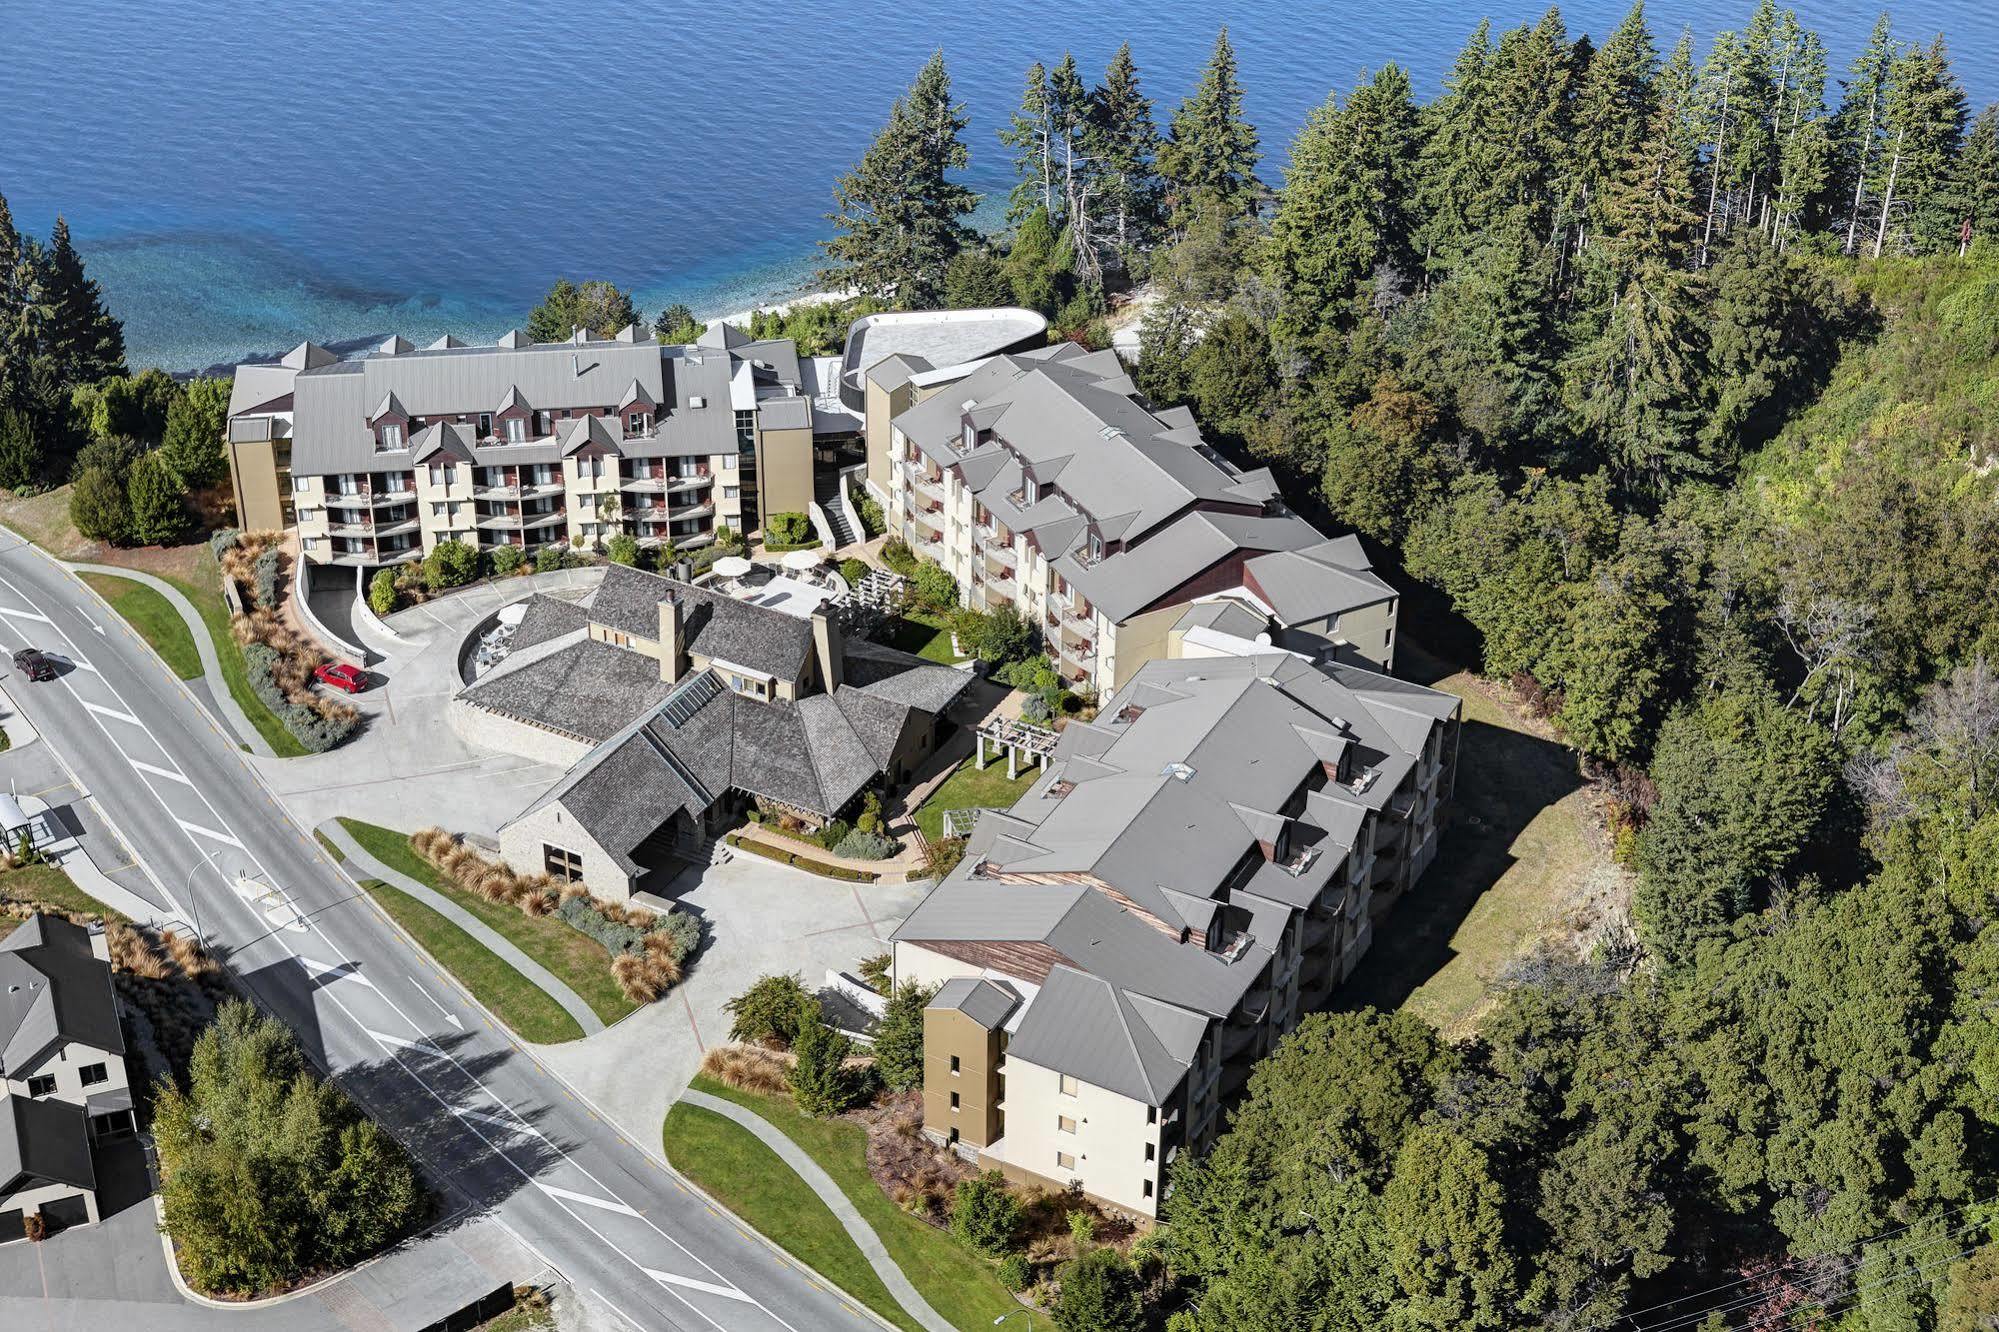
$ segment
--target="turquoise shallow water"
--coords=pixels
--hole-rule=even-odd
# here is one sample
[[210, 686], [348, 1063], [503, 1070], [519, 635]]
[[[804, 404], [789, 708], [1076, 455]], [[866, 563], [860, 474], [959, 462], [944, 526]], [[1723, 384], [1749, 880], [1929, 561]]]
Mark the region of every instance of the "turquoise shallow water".
[[[795, 287], [809, 277], [834, 175], [853, 160], [924, 57], [941, 46], [972, 117], [973, 185], [1000, 194], [1011, 181], [994, 130], [1013, 107], [1025, 65], [1071, 48], [1093, 78], [1121, 39], [1129, 39], [1162, 120], [1204, 63], [1218, 22], [1230, 23], [1265, 150], [1277, 158], [1307, 110], [1366, 69], [1396, 58], [1429, 93], [1481, 13], [1504, 25], [1536, 17], [1539, 4], [1335, 3], [1219, 4], [1172, 0], [880, 4], [807, 0], [760, 5], [695, 5], [654, 0], [423, 0], [274, 5], [222, 0], [0, 0], [0, 48], [19, 77], [0, 79], [0, 184], [22, 224], [43, 232], [63, 210], [126, 328], [135, 361], [188, 370], [281, 349], [305, 336], [336, 344], [400, 331], [414, 338], [493, 335], [517, 321], [556, 275], [609, 277], [636, 290], [648, 312], [675, 298], [713, 314]], [[1999, 9], [1981, 0], [1919, 0], [1896, 10], [1905, 39], [1946, 31], [1976, 102], [1999, 96]], [[1664, 45], [1687, 23], [1702, 37], [1747, 20], [1747, 0], [1682, 0], [1649, 8]], [[1844, 64], [1872, 24], [1873, 3], [1821, 0], [1800, 8]], [[1606, 31], [1627, 0], [1587, 0], [1562, 7], [1572, 30]]]

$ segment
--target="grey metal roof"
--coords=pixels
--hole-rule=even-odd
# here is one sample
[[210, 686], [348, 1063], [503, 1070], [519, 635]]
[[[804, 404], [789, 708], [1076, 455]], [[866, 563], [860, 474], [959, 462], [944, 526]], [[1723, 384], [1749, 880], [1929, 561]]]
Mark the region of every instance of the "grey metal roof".
[[1119, 989], [1101, 978], [1067, 967], [1054, 967], [1022, 1017], [1008, 1044], [1008, 1057], [1078, 1077], [1147, 1104], [1163, 1105], [1181, 1082], [1197, 1053], [1208, 1019]]
[[1020, 993], [1006, 982], [983, 978], [956, 977], [945, 981], [931, 998], [926, 1008], [961, 1012], [986, 1030], [1000, 1029], [1020, 1002]]
[[94, 956], [88, 930], [59, 917], [37, 913], [0, 942], [0, 1073], [22, 1078], [61, 1045], [71, 1041], [122, 1056], [124, 1047], [109, 964]]
[[84, 1107], [60, 1100], [0, 1095], [0, 1205], [12, 1194], [44, 1181], [93, 1190], [96, 1186]]
[[1345, 563], [1346, 543], [1329, 541], [1302, 548], [1277, 551], [1252, 558], [1245, 563], [1246, 580], [1287, 625], [1323, 618], [1395, 598], [1397, 592], [1363, 563], [1358, 569]]
[[801, 396], [766, 398], [758, 401], [757, 410], [762, 428], [766, 430], [786, 430], [809, 429], [812, 424], [811, 400]]

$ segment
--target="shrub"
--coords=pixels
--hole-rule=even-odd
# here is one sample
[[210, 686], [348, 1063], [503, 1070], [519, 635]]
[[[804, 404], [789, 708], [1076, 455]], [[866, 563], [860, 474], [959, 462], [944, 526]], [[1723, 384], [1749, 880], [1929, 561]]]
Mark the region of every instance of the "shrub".
[[733, 834], [727, 839], [730, 846], [780, 863], [793, 866], [814, 874], [846, 881], [869, 883], [875, 882], [880, 877], [872, 872], [831, 865], [758, 841], [753, 841]]
[[882, 831], [884, 825], [881, 795], [875, 790], [869, 790], [864, 794], [862, 811], [855, 821], [856, 829], [863, 832], [878, 833]]
[[1106, 1247], [1089, 1250], [1063, 1266], [1058, 1273], [1060, 1292], [1053, 1309], [1053, 1321], [1064, 1332], [1139, 1332], [1146, 1326], [1137, 1273], [1116, 1249]]
[[368, 594], [368, 606], [378, 616], [386, 615], [395, 610], [399, 597], [394, 571], [385, 568], [378, 571], [370, 582]]
[[208, 539], [208, 545], [211, 556], [219, 562], [225, 551], [232, 549], [239, 543], [242, 534], [238, 528], [221, 528], [212, 533]]
[[1029, 696], [1022, 701], [1021, 714], [1022, 720], [1033, 723], [1043, 723], [1050, 720], [1053, 710], [1044, 698], [1037, 694]]
[[953, 1234], [977, 1252], [993, 1258], [1003, 1257], [1016, 1247], [1021, 1226], [1021, 1214], [1018, 1202], [1006, 1188], [1004, 1176], [999, 1170], [993, 1170], [961, 1181], [956, 1186], [951, 1207], [950, 1228]]
[[963, 859], [966, 849], [966, 839], [959, 837], [948, 837], [929, 842], [926, 849], [926, 871], [931, 878], [940, 880], [952, 872]]
[[898, 538], [887, 541], [881, 549], [880, 556], [882, 563], [891, 570], [906, 577], [914, 576], [919, 566], [916, 557], [905, 542]]
[[490, 551], [487, 558], [491, 571], [496, 575], [504, 576], [513, 574], [520, 570], [526, 561], [526, 555], [522, 547], [511, 545], [500, 545]]
[[1024, 1254], [1012, 1253], [1001, 1260], [997, 1269], [998, 1280], [1010, 1292], [1019, 1293], [1033, 1283], [1033, 1268]]
[[607, 557], [612, 563], [636, 568], [640, 549], [636, 538], [626, 533], [618, 533], [609, 539], [606, 546]]
[[702, 918], [686, 911], [672, 911], [660, 918], [648, 935], [648, 947], [654, 938], [663, 938], [668, 941], [673, 959], [677, 963], [683, 963], [698, 950], [704, 933]]
[[958, 606], [959, 592], [956, 580], [939, 565], [924, 562], [918, 566], [913, 576], [913, 594], [920, 605], [937, 610], [945, 610]]
[[893, 965], [893, 953], [885, 952], [863, 959], [858, 968], [858, 976], [879, 994], [888, 995], [890, 991], [890, 975]]
[[824, 849], [831, 850], [848, 837], [852, 831], [852, 825], [843, 820], [835, 819], [821, 827], [811, 838]]
[[879, 502], [870, 495], [861, 493], [855, 503], [856, 512], [868, 538], [880, 536], [886, 529], [885, 515]]
[[542, 573], [557, 571], [568, 567], [569, 562], [567, 548], [553, 544], [544, 547], [538, 552], [535, 561], [535, 572]]
[[782, 512], [771, 515], [766, 536], [766, 546], [771, 548], [800, 546], [812, 540], [812, 529], [808, 515], [801, 512]]
[[715, 530], [715, 540], [711, 548], [721, 554], [740, 553], [745, 549], [747, 544], [742, 534], [724, 524], [719, 524]]
[[865, 580], [870, 568], [863, 560], [851, 557], [842, 561], [839, 566], [839, 571], [843, 579], [853, 588], [857, 588]]
[[122, 474], [105, 465], [79, 466], [74, 476], [69, 505], [70, 518], [77, 531], [86, 538], [117, 543], [128, 539], [131, 525], [131, 511]]
[[278, 584], [282, 571], [282, 554], [278, 547], [272, 546], [266, 548], [258, 554], [252, 567], [252, 588], [255, 605], [267, 610], [275, 610], [278, 605]]
[[852, 1040], [828, 1026], [821, 1018], [816, 1000], [800, 1012], [801, 1025], [794, 1043], [796, 1061], [791, 1072], [790, 1087], [799, 1108], [809, 1114], [824, 1117], [838, 1114], [854, 1105], [862, 1095], [862, 1080], [846, 1062], [853, 1052]]
[[817, 1020], [817, 1001], [806, 991], [802, 978], [795, 973], [763, 976], [747, 990], [724, 1005], [732, 1020], [729, 1040], [746, 1044], [776, 1044], [788, 1047], [794, 1044], [806, 1017]]
[[424, 561], [424, 574], [427, 585], [434, 590], [444, 590], [465, 585], [478, 576], [479, 554], [475, 548], [465, 543], [454, 540], [445, 540], [437, 543]]
[[894, 990], [875, 1033], [873, 1047], [877, 1072], [885, 1087], [901, 1093], [923, 1086], [924, 1043], [924, 1010], [935, 994], [935, 988], [906, 982]]
[[602, 945], [615, 957], [636, 953], [644, 947], [645, 932], [625, 923], [609, 919], [589, 896], [575, 896], [563, 902], [557, 912], [563, 921]]
[[834, 854], [854, 859], [869, 860], [882, 860], [894, 856], [900, 848], [896, 842], [882, 835], [857, 829], [846, 836], [832, 848]]
[[337, 747], [350, 737], [358, 725], [358, 715], [351, 710], [329, 715], [309, 706], [293, 704], [279, 713], [281, 721], [299, 743], [311, 753], [322, 753]]

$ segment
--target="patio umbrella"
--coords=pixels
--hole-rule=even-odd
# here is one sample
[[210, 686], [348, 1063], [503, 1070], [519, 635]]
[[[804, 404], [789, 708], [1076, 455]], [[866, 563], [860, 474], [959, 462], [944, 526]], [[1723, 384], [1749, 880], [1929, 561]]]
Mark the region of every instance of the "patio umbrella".
[[816, 568], [823, 562], [820, 552], [814, 548], [790, 551], [782, 556], [781, 563], [784, 568], [793, 571], [808, 571]]
[[727, 556], [714, 561], [713, 570], [717, 575], [727, 578], [740, 577], [750, 572], [753, 566], [749, 559], [739, 556]]

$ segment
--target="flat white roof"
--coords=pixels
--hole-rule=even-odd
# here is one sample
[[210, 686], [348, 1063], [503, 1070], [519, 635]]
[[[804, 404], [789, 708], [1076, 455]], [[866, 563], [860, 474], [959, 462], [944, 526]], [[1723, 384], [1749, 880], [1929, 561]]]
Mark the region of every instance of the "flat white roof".
[[986, 357], [1046, 333], [1047, 318], [1034, 311], [1016, 307], [999, 307], [986, 309], [894, 312], [865, 316], [853, 322], [842, 358], [846, 372], [857, 377], [882, 361], [896, 355], [919, 356], [933, 368], [960, 364]]

